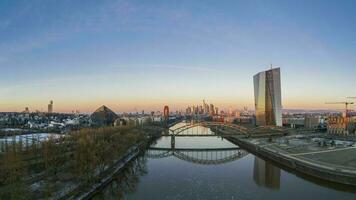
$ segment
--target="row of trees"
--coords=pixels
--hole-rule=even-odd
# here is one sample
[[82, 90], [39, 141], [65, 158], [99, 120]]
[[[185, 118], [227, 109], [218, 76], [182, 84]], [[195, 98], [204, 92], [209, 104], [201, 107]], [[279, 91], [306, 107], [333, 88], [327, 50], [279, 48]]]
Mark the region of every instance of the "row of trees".
[[124, 155], [130, 147], [144, 141], [147, 137], [147, 132], [142, 127], [128, 126], [123, 127], [109, 127], [94, 129], [84, 129], [73, 132], [69, 135], [58, 138], [53, 137], [41, 142], [33, 142], [24, 148], [22, 142], [8, 144], [3, 153], [0, 153], [0, 199], [33, 199], [49, 197], [60, 191], [69, 184], [90, 185], [98, 180], [102, 174]]

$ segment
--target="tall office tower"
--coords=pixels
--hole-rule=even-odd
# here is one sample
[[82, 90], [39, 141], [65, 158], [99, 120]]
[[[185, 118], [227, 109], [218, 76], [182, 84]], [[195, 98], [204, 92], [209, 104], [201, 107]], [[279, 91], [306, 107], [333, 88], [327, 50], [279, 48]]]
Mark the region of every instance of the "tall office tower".
[[203, 106], [199, 106], [198, 109], [198, 114], [204, 114], [204, 111]]
[[282, 116], [281, 93], [280, 68], [277, 68], [266, 71], [260, 72], [254, 76], [254, 89], [255, 101], [256, 121], [256, 125], [261, 126], [275, 125], [276, 126], [282, 126]]
[[233, 112], [231, 107], [229, 107], [228, 112], [228, 116], [231, 117]]
[[51, 99], [50, 104], [48, 104], [48, 113], [53, 113], [53, 102]]
[[209, 108], [210, 112], [210, 114], [212, 117], [215, 113], [214, 114], [215, 110], [214, 105], [212, 104], [210, 104], [210, 110]]
[[191, 107], [188, 106], [186, 110], [186, 114], [189, 115], [193, 112], [192, 111]]
[[206, 114], [208, 112], [207, 107], [207, 102], [206, 104], [205, 100], [203, 100], [203, 105], [202, 106], [203, 110], [203, 114]]

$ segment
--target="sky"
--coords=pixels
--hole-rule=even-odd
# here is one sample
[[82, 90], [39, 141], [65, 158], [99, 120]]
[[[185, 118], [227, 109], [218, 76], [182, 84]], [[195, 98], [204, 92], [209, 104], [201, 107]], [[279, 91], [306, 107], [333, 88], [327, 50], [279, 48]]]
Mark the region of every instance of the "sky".
[[247, 105], [251, 110], [254, 106], [253, 87], [253, 75], [261, 71], [269, 69], [271, 65], [281, 68], [282, 96], [283, 109], [342, 109], [344, 105], [326, 105], [325, 101], [345, 101], [347, 96], [356, 96], [356, 11], [356, 1], [318, 0], [273, 1], [269, 0], [233, 0], [229, 1], [201, 0], [170, 0], [140, 1], [108, 0], [96, 1], [86, 0], [80, 1], [60, 0], [0, 0], [0, 111], [21, 111], [28, 106], [32, 112], [37, 109], [45, 111], [50, 100], [54, 100], [54, 111], [59, 112], [70, 112], [75, 109], [84, 112], [92, 112], [101, 105], [106, 105], [117, 112], [162, 110], [164, 105], [169, 105], [172, 109], [184, 109], [187, 105], [200, 104], [203, 99], [221, 108], [241, 108]]

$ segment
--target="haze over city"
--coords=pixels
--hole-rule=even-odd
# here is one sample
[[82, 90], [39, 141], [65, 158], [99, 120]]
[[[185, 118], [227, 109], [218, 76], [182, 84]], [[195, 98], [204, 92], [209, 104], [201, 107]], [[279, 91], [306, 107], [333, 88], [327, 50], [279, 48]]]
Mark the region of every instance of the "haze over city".
[[183, 109], [187, 106], [200, 103], [204, 99], [223, 109], [248, 107], [254, 110], [253, 83], [252, 76], [258, 72], [269, 69], [271, 64], [276, 67], [281, 67], [282, 97], [284, 109], [343, 109], [343, 105], [326, 105], [325, 101], [339, 101], [356, 94], [355, 77], [356, 45], [354, 41], [356, 15], [354, 11], [355, 1], [345, 1], [341, 4], [336, 1], [164, 1], [56, 1], [6, 1], [0, 1], [0, 64], [1, 68], [0, 89], [0, 110], [4, 112], [13, 111], [22, 111], [26, 106], [33, 110], [46, 110], [49, 101], [54, 99], [56, 112], [69, 112], [76, 110], [89, 113], [104, 104], [118, 112], [161, 110], [163, 104], [170, 105], [171, 110]]

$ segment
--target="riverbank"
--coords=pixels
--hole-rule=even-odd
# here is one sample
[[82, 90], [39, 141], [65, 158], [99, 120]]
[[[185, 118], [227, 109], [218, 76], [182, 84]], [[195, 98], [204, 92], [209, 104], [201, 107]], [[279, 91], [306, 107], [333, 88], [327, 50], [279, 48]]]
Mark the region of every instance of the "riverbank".
[[76, 198], [82, 194], [82, 192], [90, 194], [92, 189], [110, 180], [108, 177], [122, 168], [128, 162], [139, 153], [139, 149], [146, 144], [150, 142], [155, 135], [159, 135], [161, 131], [148, 127], [129, 126], [116, 128], [111, 127], [96, 129], [87, 129], [74, 132], [68, 136], [55, 139], [53, 138], [37, 143], [32, 143], [23, 149], [22, 142], [13, 142], [7, 146], [4, 153], [0, 154], [0, 199], [7, 199], [11, 198], [20, 199], [24, 197], [27, 199], [61, 199]]
[[66, 194], [61, 196], [60, 198], [56, 198], [56, 200], [74, 199], [79, 200], [86, 200], [90, 199], [95, 196], [98, 192], [106, 186], [112, 181], [114, 176], [118, 174], [133, 160], [142, 153], [144, 153], [146, 149], [152, 142], [156, 140], [159, 134], [151, 133], [146, 141], [136, 144], [129, 148], [127, 152], [112, 165], [105, 170], [102, 174], [98, 175], [99, 181], [89, 187], [81, 186], [79, 185], [71, 191]]
[[324, 180], [342, 184], [356, 186], [356, 163], [354, 159], [356, 155], [356, 147], [352, 146], [346, 147], [338, 146], [340, 147], [320, 146], [312, 142], [305, 142], [308, 141], [295, 137], [283, 137], [275, 138], [271, 141], [269, 137], [257, 139], [253, 139], [240, 136], [231, 136], [226, 139], [238, 145], [242, 148], [258, 156], [272, 161], [303, 174]]
[[[122, 171], [113, 177], [113, 181], [97, 193], [92, 199], [96, 200], [111, 199], [212, 199], [247, 199], [262, 200], [285, 199], [296, 200], [314, 198], [328, 200], [338, 199], [353, 200], [355, 196], [354, 188], [339, 184], [335, 184], [317, 179], [305, 178], [293, 170], [286, 170], [287, 168], [243, 150], [231, 142], [216, 135], [207, 127], [200, 127], [189, 131], [200, 136], [211, 132], [211, 136], [189, 137], [176, 137], [173, 147], [171, 137], [164, 136], [155, 141], [144, 154], [128, 164]], [[237, 148], [235, 150], [229, 148]]]
[[63, 199], [71, 199], [84, 200], [92, 198], [100, 189], [104, 187], [112, 181], [112, 177], [116, 174], [120, 172], [131, 160], [138, 156], [140, 152], [140, 148], [142, 148], [142, 144], [138, 145], [136, 145], [130, 148], [126, 154], [121, 158], [117, 161], [104, 172], [99, 181], [88, 188], [79, 185], [71, 190], [64, 194], [55, 199], [65, 200]]

